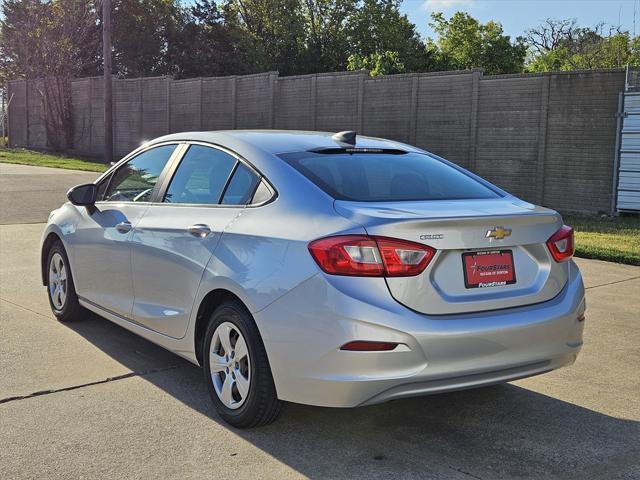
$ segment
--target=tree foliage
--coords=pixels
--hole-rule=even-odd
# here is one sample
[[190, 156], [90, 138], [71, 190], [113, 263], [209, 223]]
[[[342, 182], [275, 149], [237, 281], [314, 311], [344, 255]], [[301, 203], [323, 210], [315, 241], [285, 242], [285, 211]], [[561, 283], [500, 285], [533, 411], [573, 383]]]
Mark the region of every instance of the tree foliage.
[[0, 24], [0, 76], [4, 78], [24, 78], [38, 81], [31, 84], [41, 99], [43, 105], [42, 114], [50, 147], [57, 150], [64, 150], [72, 147], [74, 130], [71, 99], [71, 78], [93, 72], [99, 61], [99, 34], [96, 11], [93, 3], [87, 0], [4, 0], [2, 4], [2, 20]]
[[113, 0], [113, 9], [112, 18], [113, 32], [112, 36], [114, 73], [124, 76], [131, 77], [162, 75], [173, 73], [174, 67], [171, 61], [171, 51], [178, 39], [186, 20], [185, 13], [176, 0]]
[[607, 68], [620, 68], [628, 64], [635, 65], [640, 64], [640, 38], [631, 36], [629, 32], [599, 24], [594, 27], [578, 27], [575, 20], [559, 20], [547, 19], [544, 23], [537, 27], [528, 30], [526, 36], [527, 43], [530, 47], [530, 59], [527, 70], [534, 71], [556, 71], [582, 69]]
[[523, 71], [527, 48], [521, 37], [512, 42], [509, 36], [504, 34], [501, 24], [493, 21], [482, 24], [467, 13], [457, 12], [448, 20], [440, 13], [433, 13], [431, 26], [438, 35], [438, 39], [432, 42], [436, 47], [441, 64], [444, 69], [462, 69], [483, 68], [486, 74], [514, 73]]
[[415, 25], [410, 22], [406, 16], [400, 12], [400, 0], [364, 0], [353, 13], [347, 25], [350, 54], [354, 58], [373, 65], [383, 62], [390, 68], [389, 73], [397, 73], [399, 66], [403, 66], [401, 71], [412, 72], [428, 71], [437, 70], [433, 52], [428, 49], [424, 41], [420, 38]]
[[0, 56], [2, 63], [2, 74], [16, 78], [40, 78], [47, 75], [80, 75], [93, 72], [100, 60], [99, 32], [95, 7], [90, 0], [3, 0], [0, 9]]
[[[285, 75], [365, 69], [376, 75], [397, 73], [480, 68], [487, 74], [576, 69], [619, 67], [640, 62], [640, 40], [627, 32], [598, 25], [594, 27], [579, 27], [574, 20], [549, 20], [514, 39], [505, 34], [500, 23], [492, 21], [483, 24], [467, 13], [457, 12], [448, 18], [440, 13], [432, 14], [430, 23], [436, 34], [435, 39], [423, 39], [414, 24], [401, 11], [401, 0], [189, 0], [113, 0], [113, 73], [122, 77], [169, 75], [180, 78], [242, 74], [276, 70]], [[68, 78], [101, 74], [101, 0], [0, 0], [0, 83], [12, 78]]]
[[397, 51], [384, 51], [382, 52], [375, 52], [364, 57], [356, 54], [352, 55], [348, 58], [348, 70], [356, 71], [359, 70], [368, 70], [371, 76], [375, 76], [402, 73], [406, 73], [406, 68], [400, 59]]

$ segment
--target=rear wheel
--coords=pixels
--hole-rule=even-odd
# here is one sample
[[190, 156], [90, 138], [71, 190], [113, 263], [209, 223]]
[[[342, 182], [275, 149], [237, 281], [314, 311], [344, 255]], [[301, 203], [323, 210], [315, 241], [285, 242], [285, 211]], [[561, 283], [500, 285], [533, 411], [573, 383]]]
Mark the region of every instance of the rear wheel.
[[51, 247], [48, 253], [47, 262], [48, 267], [47, 274], [47, 289], [50, 306], [53, 313], [57, 319], [64, 322], [77, 320], [81, 318], [84, 310], [79, 304], [75, 289], [67, 255], [61, 242], [58, 240]]
[[281, 410], [281, 403], [277, 398], [276, 392], [266, 352], [253, 318], [242, 304], [236, 301], [222, 303], [213, 313], [204, 338], [204, 374], [210, 396], [220, 416], [228, 423], [239, 428], [247, 428], [269, 424], [275, 420]]

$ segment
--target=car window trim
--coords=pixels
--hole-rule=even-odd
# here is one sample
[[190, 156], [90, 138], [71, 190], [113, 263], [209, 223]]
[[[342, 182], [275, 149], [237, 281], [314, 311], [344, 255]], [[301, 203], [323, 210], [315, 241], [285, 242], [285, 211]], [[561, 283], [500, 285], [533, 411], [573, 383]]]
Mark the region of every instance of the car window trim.
[[[186, 140], [179, 142], [185, 146], [182, 150], [180, 156], [175, 158], [171, 163], [170, 168], [165, 172], [167, 180], [162, 186], [158, 193], [159, 201], [151, 202], [155, 205], [161, 205], [180, 208], [190, 207], [205, 208], [255, 208], [263, 206], [276, 200], [278, 196], [278, 192], [268, 179], [254, 166], [246, 159], [234, 151], [221, 145], [209, 142], [201, 141], [192, 141]], [[174, 176], [186, 153], [192, 145], [198, 145], [215, 149], [232, 156], [237, 160], [228, 177], [217, 204], [177, 203], [168, 203], [163, 201], [165, 195]], [[245, 165], [258, 179], [256, 186], [250, 197], [252, 198], [260, 182], [264, 180], [272, 192], [272, 196], [266, 201], [259, 204], [250, 204], [252, 203], [238, 205], [234, 204], [221, 204], [222, 199], [233, 176], [240, 162]]]
[[172, 180], [178, 164], [182, 161], [182, 159], [190, 147], [186, 142], [180, 142], [180, 143], [173, 155], [170, 159], [162, 173], [161, 178], [162, 181], [158, 180], [158, 189], [154, 191], [154, 195], [152, 195], [151, 203], [163, 203], [164, 198], [167, 189]]

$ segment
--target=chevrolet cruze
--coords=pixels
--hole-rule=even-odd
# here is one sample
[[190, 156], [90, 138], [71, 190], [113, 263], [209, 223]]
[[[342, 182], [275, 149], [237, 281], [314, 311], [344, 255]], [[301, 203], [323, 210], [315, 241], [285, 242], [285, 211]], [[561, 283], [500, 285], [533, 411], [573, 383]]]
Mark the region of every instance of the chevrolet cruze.
[[537, 375], [573, 363], [581, 347], [585, 307], [583, 282], [573, 256], [573, 233], [557, 212], [522, 201], [470, 172], [431, 153], [399, 142], [359, 136], [352, 132], [246, 131], [172, 133], [147, 143], [118, 162], [92, 184], [76, 186], [67, 193], [70, 201], [51, 213], [42, 240], [42, 277], [54, 315], [62, 321], [82, 319], [87, 309], [201, 366], [214, 405], [223, 419], [237, 427], [259, 426], [275, 420], [283, 401], [334, 407], [355, 407], [406, 397], [476, 387]]

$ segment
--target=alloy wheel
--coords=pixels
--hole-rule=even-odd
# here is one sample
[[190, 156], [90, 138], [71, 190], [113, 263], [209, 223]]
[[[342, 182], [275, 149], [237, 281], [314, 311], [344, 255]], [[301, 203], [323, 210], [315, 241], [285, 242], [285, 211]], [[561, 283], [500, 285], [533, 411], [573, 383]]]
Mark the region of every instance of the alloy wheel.
[[250, 357], [246, 342], [241, 332], [233, 323], [223, 322], [215, 329], [210, 345], [210, 368], [213, 385], [218, 397], [225, 407], [232, 409], [236, 409], [242, 406], [248, 397], [251, 381]]
[[67, 269], [63, 258], [61, 254], [56, 252], [52, 256], [50, 262], [48, 281], [48, 289], [52, 304], [56, 310], [61, 310], [64, 308], [67, 296]]

